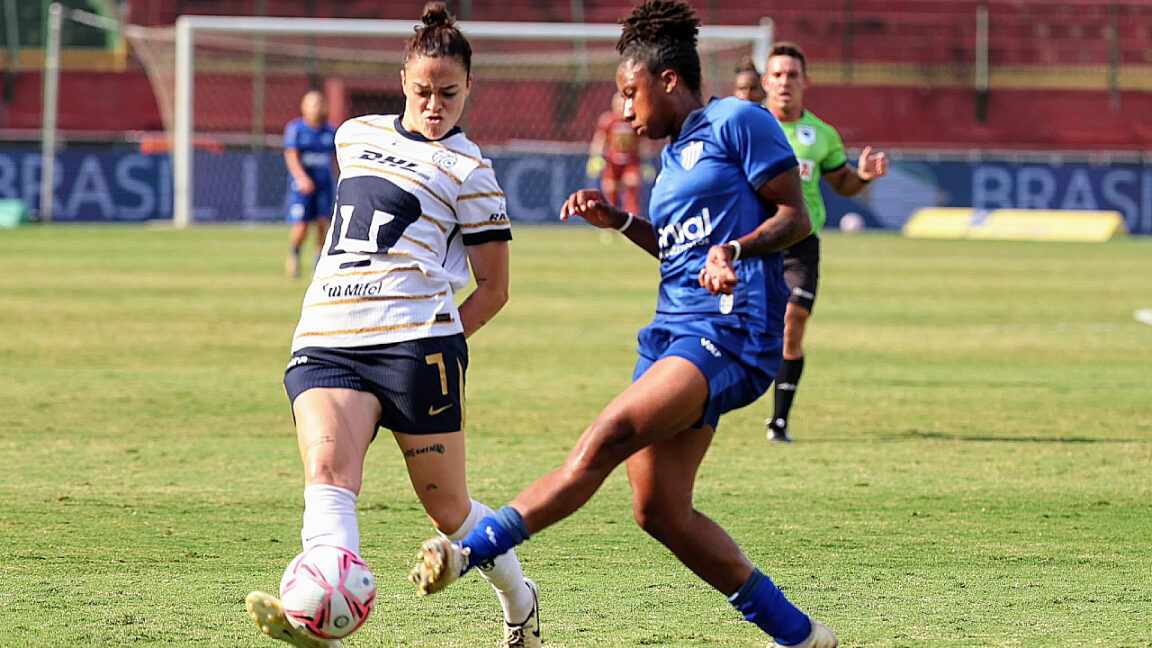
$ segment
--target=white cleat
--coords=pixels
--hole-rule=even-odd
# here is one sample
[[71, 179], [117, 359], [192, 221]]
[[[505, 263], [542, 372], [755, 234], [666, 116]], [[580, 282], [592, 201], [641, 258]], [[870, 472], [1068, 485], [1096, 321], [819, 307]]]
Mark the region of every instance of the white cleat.
[[258, 591], [253, 591], [247, 596], [245, 604], [247, 611], [263, 633], [271, 637], [285, 642], [298, 648], [341, 648], [342, 644], [340, 640], [327, 640], [316, 637], [305, 631], [291, 626], [285, 615], [280, 601], [277, 597]]
[[525, 582], [533, 594], [533, 606], [530, 614], [523, 623], [514, 625], [504, 621], [504, 639], [498, 648], [541, 648], [541, 639], [538, 606], [538, 588], [535, 582], [526, 578]]
[[[809, 617], [812, 628], [808, 637], [803, 641], [787, 648], [836, 648], [838, 645], [838, 640], [832, 630], [825, 625]], [[768, 648], [776, 648], [782, 645], [774, 642]]]
[[410, 572], [409, 580], [417, 585], [419, 595], [424, 596], [441, 590], [457, 580], [468, 568], [467, 554], [460, 546], [441, 537], [435, 537], [422, 542], [417, 555], [417, 563]]

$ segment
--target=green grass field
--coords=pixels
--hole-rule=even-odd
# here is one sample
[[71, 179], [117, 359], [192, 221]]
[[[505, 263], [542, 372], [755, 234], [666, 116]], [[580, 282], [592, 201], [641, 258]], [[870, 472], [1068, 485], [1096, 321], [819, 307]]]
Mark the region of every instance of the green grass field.
[[[797, 444], [767, 445], [762, 426], [771, 398], [726, 416], [698, 480], [697, 506], [724, 525], [794, 601], [836, 629], [845, 647], [1152, 646], [1152, 327], [1134, 320], [1133, 311], [1152, 307], [1152, 239], [1130, 239], [1102, 245], [916, 241], [880, 234], [825, 237], [822, 293], [810, 326], [806, 371], [791, 423]], [[245, 616], [242, 599], [253, 588], [275, 589], [284, 565], [299, 550], [301, 472], [281, 376], [305, 283], [281, 276], [285, 230], [213, 228], [180, 231], [127, 227], [52, 227], [0, 231], [0, 647], [151, 646], [275, 646]], [[649, 320], [655, 297], [656, 263], [618, 238], [585, 228], [520, 228], [513, 249], [513, 298], [504, 312], [472, 340], [469, 404], [470, 483], [474, 495], [497, 508], [562, 459], [583, 428], [631, 376], [636, 330]], [[763, 647], [766, 639], [632, 523], [626, 478], [619, 470], [585, 509], [521, 547], [526, 572], [541, 585], [545, 643], [551, 647]], [[499, 607], [486, 584], [474, 577], [431, 599], [418, 599], [405, 577], [417, 544], [430, 533], [392, 441], [383, 435], [370, 453], [361, 506], [363, 552], [379, 577], [379, 598], [373, 617], [346, 647], [496, 646]]]

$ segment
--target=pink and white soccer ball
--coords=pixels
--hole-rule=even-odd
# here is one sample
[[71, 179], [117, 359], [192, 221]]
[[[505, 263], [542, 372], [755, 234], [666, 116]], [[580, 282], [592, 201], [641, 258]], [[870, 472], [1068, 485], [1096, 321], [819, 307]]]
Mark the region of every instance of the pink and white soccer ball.
[[849, 233], [854, 233], [862, 231], [866, 228], [865, 218], [856, 212], [850, 212], [843, 214], [839, 222], [839, 227], [842, 232]]
[[376, 586], [374, 575], [366, 564], [352, 552], [336, 546], [315, 545], [293, 559], [285, 571], [280, 584], [280, 596], [286, 617], [292, 625], [322, 639], [340, 639], [352, 633], [365, 622], [375, 602]]

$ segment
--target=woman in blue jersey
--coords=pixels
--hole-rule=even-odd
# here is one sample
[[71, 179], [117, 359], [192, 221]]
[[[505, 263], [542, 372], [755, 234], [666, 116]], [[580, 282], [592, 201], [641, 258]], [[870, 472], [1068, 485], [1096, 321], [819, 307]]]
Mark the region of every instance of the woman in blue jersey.
[[[457, 125], [472, 86], [470, 46], [441, 1], [427, 4], [420, 26], [406, 44], [400, 74], [405, 100], [403, 115], [367, 115], [346, 120], [334, 134], [340, 170], [333, 221], [311, 283], [305, 295], [283, 383], [292, 406], [304, 479], [303, 546], [335, 545], [360, 555], [360, 534], [356, 507], [362, 483], [366, 454], [380, 427], [389, 429], [404, 459], [413, 489], [438, 532], [456, 541], [493, 510], [470, 497], [465, 474], [464, 394], [469, 351], [465, 340], [501, 310], [508, 298], [510, 227], [503, 194], [491, 165]], [[514, 551], [494, 559], [480, 574], [495, 588], [505, 620], [501, 648], [540, 648], [536, 585], [524, 577]], [[246, 608], [263, 633], [301, 648], [336, 648], [341, 642], [317, 638], [288, 624], [278, 597], [255, 590], [246, 599]], [[472, 278], [476, 286], [457, 306], [456, 294], [466, 288]]]
[[690, 7], [678, 1], [649, 0], [624, 21], [616, 83], [625, 102], [624, 115], [638, 134], [654, 139], [670, 138], [650, 200], [651, 223], [613, 207], [597, 190], [573, 193], [561, 208], [561, 219], [576, 215], [601, 228], [613, 227], [661, 262], [661, 279], [656, 317], [639, 335], [639, 355], [632, 384], [603, 410], [581, 437], [564, 465], [536, 481], [499, 512], [484, 520], [462, 542], [450, 543], [436, 537], [425, 542], [412, 576], [422, 594], [440, 590], [470, 568], [484, 563], [581, 508], [618, 464], [626, 462], [636, 521], [696, 574], [726, 596], [732, 605], [781, 645], [828, 648], [838, 645], [834, 633], [793, 606], [767, 576], [755, 568], [723, 528], [692, 507], [692, 494], [696, 473], [714, 434], [720, 413], [752, 403], [770, 385], [781, 358], [784, 313], [788, 295], [779, 252], [811, 230], [795, 159], [779, 125], [764, 108], [735, 98], [703, 102], [700, 92], [700, 65], [695, 45], [698, 21]]
[[287, 220], [291, 226], [289, 235], [290, 245], [285, 267], [286, 274], [294, 278], [300, 275], [300, 251], [310, 223], [315, 225], [318, 253], [326, 236], [334, 199], [335, 131], [327, 122], [327, 106], [324, 94], [317, 90], [311, 90], [302, 97], [300, 107], [301, 117], [294, 119], [286, 126], [284, 134], [284, 156], [289, 175]]

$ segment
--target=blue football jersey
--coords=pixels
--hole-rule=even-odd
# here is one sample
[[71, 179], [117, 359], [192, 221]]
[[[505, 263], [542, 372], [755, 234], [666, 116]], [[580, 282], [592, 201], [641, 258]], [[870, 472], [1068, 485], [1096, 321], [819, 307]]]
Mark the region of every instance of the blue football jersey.
[[334, 139], [336, 130], [326, 122], [318, 129], [310, 126], [301, 118], [296, 118], [286, 125], [284, 136], [284, 148], [297, 150], [300, 157], [301, 165], [314, 182], [329, 183], [333, 180], [333, 157], [336, 149]]
[[709, 248], [752, 232], [773, 213], [774, 206], [764, 202], [756, 193], [765, 183], [799, 164], [777, 120], [762, 106], [732, 97], [712, 101], [688, 115], [677, 138], [666, 146], [661, 153], [662, 167], [651, 192], [649, 213], [658, 239], [661, 271], [657, 318], [714, 318], [753, 335], [782, 336], [783, 316], [789, 294], [783, 275], [781, 254], [741, 258], [733, 264], [739, 281], [732, 295], [713, 296], [698, 284], [698, 275], [704, 266]]

